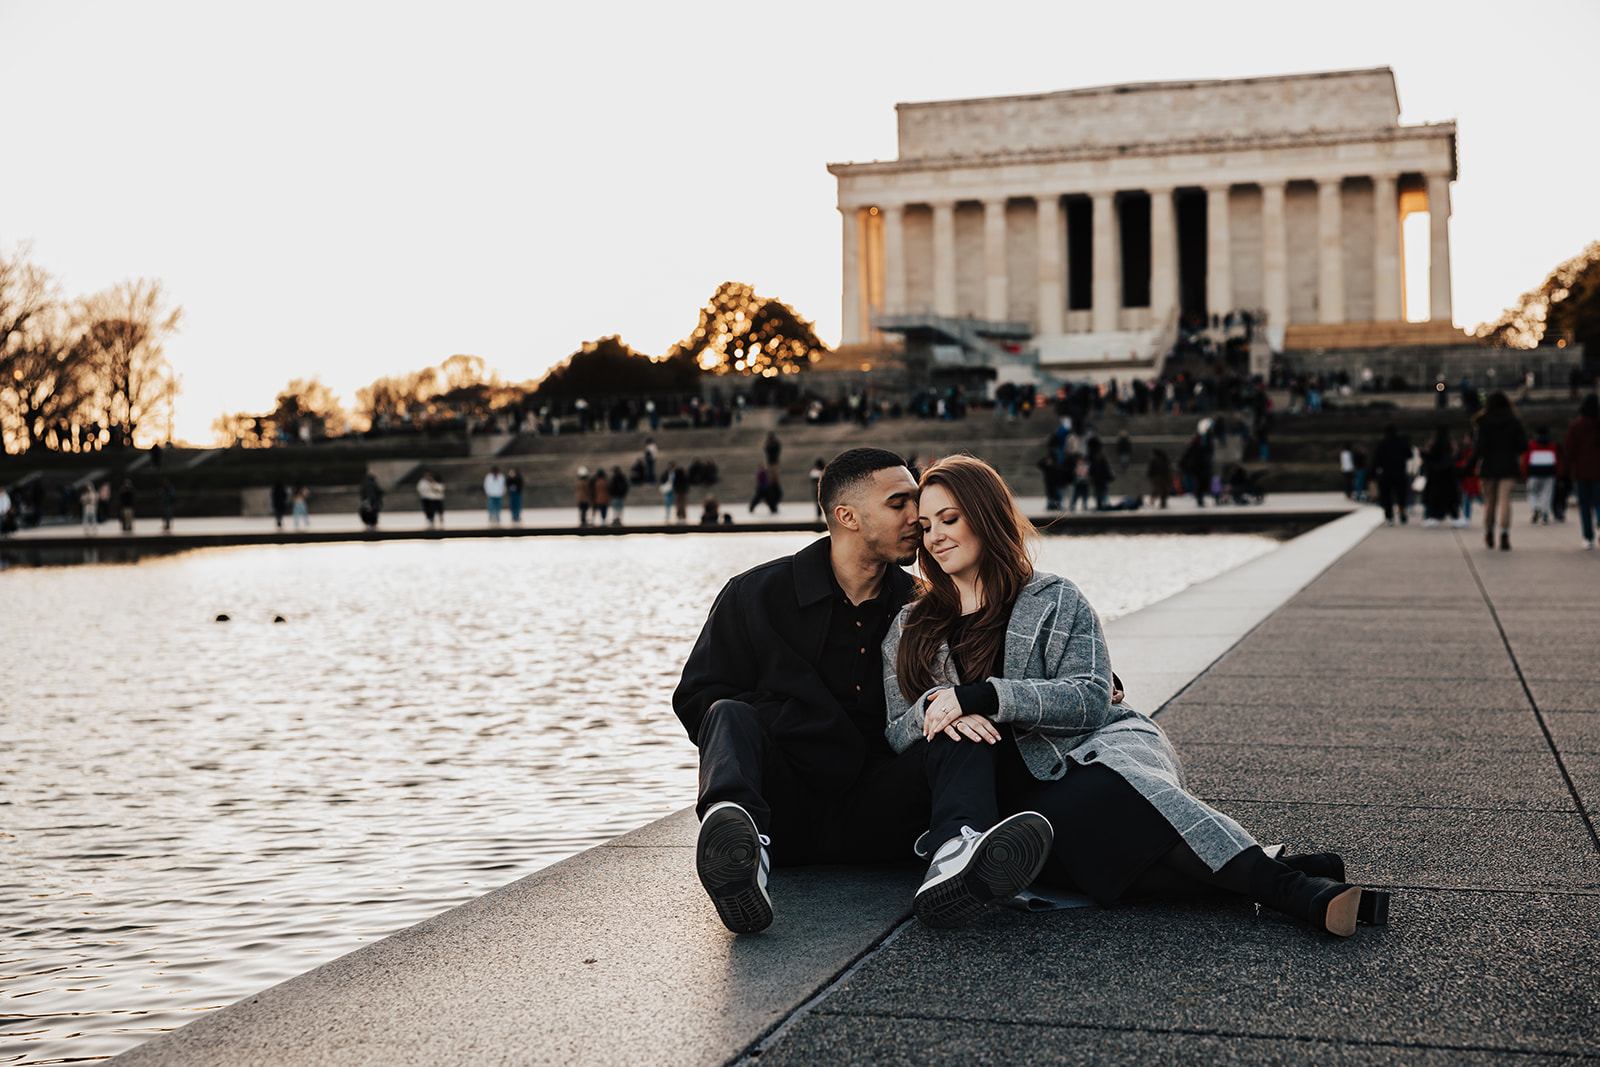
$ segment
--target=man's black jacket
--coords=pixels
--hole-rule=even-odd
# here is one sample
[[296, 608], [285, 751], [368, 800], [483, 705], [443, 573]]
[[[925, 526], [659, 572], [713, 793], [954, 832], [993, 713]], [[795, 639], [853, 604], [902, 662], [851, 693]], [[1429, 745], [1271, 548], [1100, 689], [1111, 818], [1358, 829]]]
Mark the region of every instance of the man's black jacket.
[[[792, 556], [765, 563], [731, 579], [721, 591], [689, 656], [673, 699], [674, 710], [697, 745], [701, 723], [712, 704], [721, 699], [736, 699], [754, 705], [767, 719], [768, 733], [777, 739], [787, 763], [814, 789], [831, 792], [847, 787], [858, 775], [866, 752], [863, 739], [818, 673], [832, 610], [830, 539], [822, 538]], [[901, 567], [886, 567], [887, 588], [894, 613], [908, 600], [913, 581]]]

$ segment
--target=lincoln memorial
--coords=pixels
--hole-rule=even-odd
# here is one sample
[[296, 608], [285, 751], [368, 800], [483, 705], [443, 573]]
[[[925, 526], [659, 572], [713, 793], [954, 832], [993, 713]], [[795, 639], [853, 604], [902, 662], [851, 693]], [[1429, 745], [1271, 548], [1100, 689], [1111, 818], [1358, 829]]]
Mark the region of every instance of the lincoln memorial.
[[1450, 184], [1457, 175], [1455, 123], [1400, 125], [1396, 82], [1389, 68], [1268, 77], [1131, 84], [1008, 97], [898, 104], [898, 159], [832, 165], [843, 221], [843, 345], [867, 344], [932, 323], [954, 339], [960, 323], [1014, 352], [1025, 346], [1034, 369], [1048, 373], [1103, 361], [1130, 366], [1153, 358], [1171, 342], [1181, 315], [1194, 321], [1248, 308], [1272, 350], [1282, 350], [1286, 330], [1312, 329], [1332, 339], [1390, 325], [1407, 332], [1404, 257], [1421, 251], [1402, 246], [1402, 218], [1413, 211], [1429, 212], [1427, 307], [1435, 335], [1451, 324]]

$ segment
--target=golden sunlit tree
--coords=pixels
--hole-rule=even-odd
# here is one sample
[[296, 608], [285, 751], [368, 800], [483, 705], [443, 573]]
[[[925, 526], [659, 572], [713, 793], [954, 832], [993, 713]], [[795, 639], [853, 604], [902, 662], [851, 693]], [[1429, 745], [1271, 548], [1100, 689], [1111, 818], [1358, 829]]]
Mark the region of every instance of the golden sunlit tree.
[[11, 432], [24, 450], [40, 445], [68, 451], [74, 444], [73, 423], [85, 421], [86, 410], [95, 397], [95, 379], [89, 365], [81, 327], [69, 307], [57, 303], [32, 316], [26, 326], [15, 335], [10, 360], [10, 372], [0, 384], [0, 409]]
[[183, 309], [167, 307], [160, 281], [142, 279], [120, 283], [83, 301], [84, 332], [81, 344], [97, 389], [97, 399], [115, 445], [133, 446], [140, 425], [158, 413], [163, 404], [170, 405], [176, 389], [172, 372], [164, 357], [163, 343], [178, 327]]
[[1587, 353], [1600, 354], [1600, 241], [1590, 242], [1583, 252], [1559, 264], [1539, 287], [1524, 294], [1495, 321], [1477, 326], [1475, 334], [1515, 348], [1534, 348], [1549, 334], [1572, 337], [1584, 345]]
[[275, 407], [270, 417], [274, 431], [283, 431], [295, 437], [302, 425], [309, 424], [313, 438], [326, 436], [330, 424], [336, 429], [342, 429], [349, 419], [337, 394], [317, 377], [308, 378], [292, 379], [276, 397]]
[[40, 335], [39, 321], [59, 308], [60, 300], [52, 279], [44, 269], [31, 262], [29, 246], [20, 244], [11, 255], [0, 251], [0, 419], [7, 451], [14, 442], [24, 449], [31, 444], [32, 438], [26, 429], [27, 417], [19, 406], [23, 398], [35, 392], [38, 384], [32, 380], [35, 357], [29, 350]]
[[739, 373], [771, 377], [794, 372], [819, 358], [827, 349], [816, 336], [812, 324], [800, 317], [791, 307], [775, 299], [759, 297], [749, 285], [736, 282], [723, 282], [700, 312], [699, 320], [691, 336], [669, 349], [668, 357], [688, 357], [702, 370], [716, 374]]

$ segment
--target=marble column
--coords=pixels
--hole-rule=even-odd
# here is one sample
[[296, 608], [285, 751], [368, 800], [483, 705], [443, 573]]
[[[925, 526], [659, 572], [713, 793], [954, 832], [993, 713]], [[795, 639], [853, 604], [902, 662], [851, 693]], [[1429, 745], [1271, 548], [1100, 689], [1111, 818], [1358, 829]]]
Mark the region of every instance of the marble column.
[[1006, 224], [1006, 198], [984, 200], [985, 317], [991, 321], [1004, 321], [1009, 311], [1009, 297], [1007, 285]]
[[1374, 256], [1373, 267], [1374, 289], [1374, 322], [1395, 322], [1403, 319], [1400, 259], [1400, 236], [1398, 207], [1397, 174], [1374, 174], [1372, 178], [1374, 193]]
[[955, 253], [954, 204], [951, 200], [932, 203], [933, 219], [933, 242], [934, 314], [953, 318], [956, 314], [956, 266]]
[[1095, 192], [1092, 197], [1092, 329], [1096, 332], [1111, 332], [1119, 329], [1120, 280], [1118, 273], [1117, 231], [1114, 192]]
[[1153, 188], [1148, 190], [1150, 198], [1151, 271], [1150, 290], [1151, 325], [1158, 329], [1164, 328], [1178, 305], [1178, 284], [1175, 209], [1172, 188]]
[[1265, 183], [1261, 184], [1262, 194], [1262, 238], [1263, 300], [1268, 326], [1282, 331], [1289, 323], [1289, 298], [1287, 249], [1285, 211], [1285, 183]]
[[1055, 195], [1042, 195], [1037, 198], [1037, 234], [1036, 238], [1038, 287], [1037, 332], [1042, 335], [1056, 335], [1064, 332], [1064, 307], [1063, 262], [1064, 240], [1059, 198]]
[[858, 226], [858, 207], [840, 207], [843, 220], [842, 295], [842, 315], [841, 346], [862, 343], [862, 305], [860, 283], [860, 268]]
[[907, 310], [907, 299], [903, 227], [905, 205], [899, 204], [890, 204], [880, 208], [883, 217], [885, 269], [884, 313], [893, 315], [904, 314]]
[[1220, 317], [1233, 309], [1229, 199], [1230, 185], [1206, 187], [1207, 199], [1207, 311]]
[[1318, 180], [1319, 218], [1319, 322], [1332, 324], [1345, 322], [1345, 291], [1343, 267], [1343, 247], [1341, 210], [1342, 178]]
[[1427, 179], [1427, 191], [1430, 221], [1430, 256], [1429, 293], [1430, 320], [1453, 325], [1449, 231], [1448, 224], [1450, 213], [1450, 178], [1448, 174], [1428, 174]]

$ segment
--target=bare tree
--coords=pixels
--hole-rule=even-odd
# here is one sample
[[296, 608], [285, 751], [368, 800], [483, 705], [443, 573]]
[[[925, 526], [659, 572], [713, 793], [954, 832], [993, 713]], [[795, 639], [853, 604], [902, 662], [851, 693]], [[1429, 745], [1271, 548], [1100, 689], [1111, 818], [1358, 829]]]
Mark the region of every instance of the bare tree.
[[83, 343], [97, 386], [114, 445], [132, 446], [140, 424], [156, 414], [163, 402], [168, 402], [173, 385], [172, 372], [163, 355], [164, 340], [178, 329], [182, 308], [167, 309], [160, 281], [143, 279], [121, 283], [84, 301], [86, 324]]
[[69, 431], [73, 423], [84, 420], [85, 412], [95, 393], [80, 325], [68, 308], [56, 303], [33, 316], [18, 336], [10, 362], [12, 371], [0, 384], [0, 401], [24, 450], [53, 441], [55, 448], [68, 449], [76, 436]]
[[6, 442], [17, 440], [25, 447], [31, 441], [22, 425], [23, 418], [16, 408], [17, 398], [32, 387], [26, 379], [27, 372], [21, 364], [24, 359], [23, 349], [35, 329], [35, 321], [60, 303], [54, 283], [48, 273], [30, 261], [30, 247], [24, 244], [18, 246], [10, 256], [0, 252], [0, 418]]

